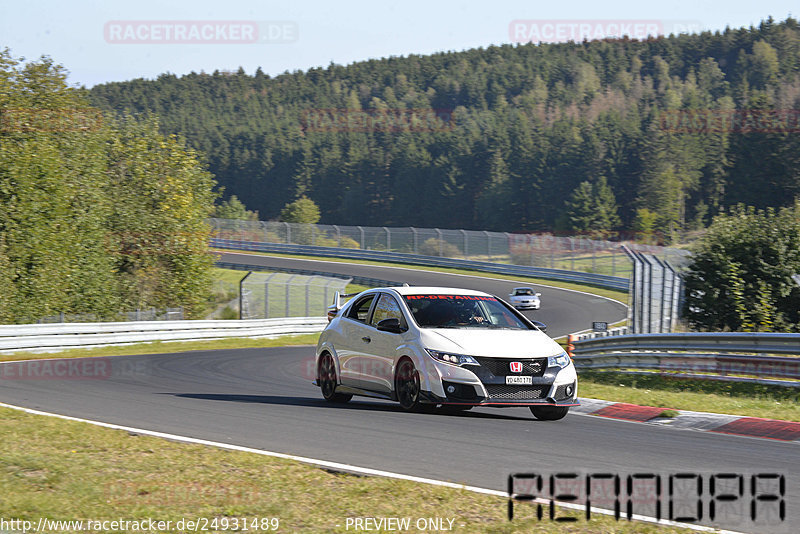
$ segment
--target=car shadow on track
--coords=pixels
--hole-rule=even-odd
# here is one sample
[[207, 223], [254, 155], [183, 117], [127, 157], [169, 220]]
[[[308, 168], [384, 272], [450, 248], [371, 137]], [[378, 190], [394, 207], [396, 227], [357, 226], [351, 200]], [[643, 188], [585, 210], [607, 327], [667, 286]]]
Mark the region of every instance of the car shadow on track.
[[[339, 410], [391, 412], [402, 413], [403, 411], [397, 403], [388, 402], [373, 402], [361, 400], [344, 403], [331, 403], [319, 398], [286, 396], [264, 395], [185, 393], [160, 393], [164, 395], [170, 395], [181, 398], [230, 402], [267, 404], [297, 406], [305, 406], [319, 408], [331, 408]], [[477, 411], [452, 412], [441, 408], [430, 412], [424, 412], [413, 415], [443, 416], [479, 419], [532, 420], [532, 416], [524, 417]]]

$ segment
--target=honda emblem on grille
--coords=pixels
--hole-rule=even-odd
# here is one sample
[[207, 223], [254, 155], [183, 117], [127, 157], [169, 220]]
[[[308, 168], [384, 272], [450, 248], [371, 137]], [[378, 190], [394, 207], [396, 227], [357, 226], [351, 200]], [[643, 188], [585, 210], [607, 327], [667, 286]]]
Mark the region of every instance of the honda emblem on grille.
[[522, 372], [522, 363], [513, 361], [511, 362], [510, 363], [510, 368], [511, 372], [518, 373]]

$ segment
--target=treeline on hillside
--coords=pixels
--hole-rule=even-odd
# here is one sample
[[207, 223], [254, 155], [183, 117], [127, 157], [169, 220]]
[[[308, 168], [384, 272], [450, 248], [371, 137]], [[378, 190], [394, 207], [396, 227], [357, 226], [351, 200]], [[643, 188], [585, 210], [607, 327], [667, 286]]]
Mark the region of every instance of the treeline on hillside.
[[207, 223], [215, 198], [213, 178], [199, 162], [195, 153], [174, 137], [161, 134], [156, 120], [125, 117], [109, 120], [66, 83], [64, 70], [47, 58], [22, 65], [6, 50], [0, 52], [0, 323], [27, 323], [58, 313], [88, 313], [100, 318], [114, 317], [117, 312], [150, 307], [183, 306], [189, 318], [201, 315], [207, 305], [212, 261], [207, 249], [209, 230]]
[[[320, 206], [323, 223], [419, 226], [536, 231], [557, 229], [602, 233], [621, 228], [679, 230], [706, 225], [720, 209], [742, 202], [759, 207], [787, 205], [800, 191], [800, 26], [791, 18], [781, 22], [766, 20], [759, 27], [645, 40], [605, 40], [579, 43], [503, 46], [422, 56], [396, 57], [284, 74], [273, 78], [261, 72], [213, 72], [107, 84], [91, 88], [91, 101], [105, 110], [157, 113], [164, 132], [180, 134], [208, 157], [209, 166], [228, 195], [234, 194], [264, 219], [275, 218], [285, 204], [305, 194]], [[790, 125], [760, 124], [762, 110], [796, 110], [779, 118]], [[358, 110], [379, 118], [383, 125], [358, 125]], [[419, 120], [410, 127], [386, 127], [386, 120], [405, 120], [412, 114]], [[714, 122], [724, 110], [736, 110], [722, 126]], [[444, 123], [426, 120], [425, 111], [437, 110]]]

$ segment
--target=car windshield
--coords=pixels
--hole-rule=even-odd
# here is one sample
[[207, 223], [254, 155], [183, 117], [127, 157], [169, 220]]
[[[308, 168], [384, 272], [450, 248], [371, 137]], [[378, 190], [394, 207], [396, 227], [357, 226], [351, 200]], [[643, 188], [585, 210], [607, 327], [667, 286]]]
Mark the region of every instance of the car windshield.
[[532, 289], [518, 289], [516, 290], [515, 291], [515, 296], [526, 296], [533, 295], [534, 293]]
[[518, 329], [527, 330], [531, 328], [522, 321], [507, 307], [494, 297], [488, 296], [460, 295], [406, 295], [405, 299], [418, 325], [424, 328], [473, 328]]

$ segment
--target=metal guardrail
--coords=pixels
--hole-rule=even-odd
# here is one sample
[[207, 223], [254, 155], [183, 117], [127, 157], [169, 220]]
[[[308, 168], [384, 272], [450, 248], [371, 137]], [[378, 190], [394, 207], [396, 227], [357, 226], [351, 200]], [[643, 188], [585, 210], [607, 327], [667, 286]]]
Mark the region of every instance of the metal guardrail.
[[275, 253], [307, 255], [388, 262], [467, 269], [498, 274], [512, 275], [578, 283], [624, 291], [629, 291], [629, 279], [607, 275], [528, 266], [523, 266], [457, 259], [435, 256], [426, 256], [413, 254], [383, 251], [376, 251], [307, 245], [292, 245], [216, 238], [212, 238], [210, 244], [213, 248]]
[[260, 271], [277, 272], [310, 276], [321, 276], [346, 279], [350, 279], [352, 283], [372, 287], [378, 287], [401, 286], [402, 282], [391, 281], [373, 278], [358, 276], [349, 276], [323, 271], [310, 270], [293, 268], [267, 266], [261, 265], [216, 261], [215, 267], [232, 270], [251, 271]]
[[574, 342], [573, 359], [578, 369], [631, 369], [651, 372], [660, 371], [669, 376], [675, 376], [734, 381], [746, 381], [777, 385], [800, 387], [800, 334], [788, 333], [674, 333], [670, 334], [639, 334], [603, 337]]
[[161, 341], [183, 341], [204, 340], [239, 337], [260, 337], [321, 332], [328, 323], [326, 316], [317, 317], [289, 318], [238, 321], [230, 320], [211, 320], [93, 323], [38, 324], [34, 325], [0, 325], [0, 354], [4, 353], [28, 351], [48, 352], [80, 347], [90, 347]]

